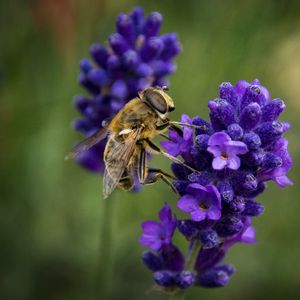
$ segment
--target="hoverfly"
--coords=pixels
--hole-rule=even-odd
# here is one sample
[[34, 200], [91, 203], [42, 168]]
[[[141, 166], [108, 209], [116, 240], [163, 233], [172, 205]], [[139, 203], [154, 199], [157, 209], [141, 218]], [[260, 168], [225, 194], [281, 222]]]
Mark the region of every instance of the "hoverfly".
[[[147, 152], [155, 154], [162, 154], [174, 162], [182, 164], [186, 167], [195, 172], [195, 170], [177, 158], [170, 155], [164, 151], [151, 140], [156, 136], [163, 135], [163, 132], [170, 128], [182, 133], [181, 129], [175, 125], [194, 127], [200, 127], [198, 126], [168, 120], [168, 113], [175, 109], [174, 103], [172, 99], [166, 92], [167, 88], [157, 86], [147, 88], [137, 94], [139, 96], [131, 100], [123, 107], [111, 121], [93, 135], [87, 138], [73, 148], [73, 150], [67, 155], [66, 159], [73, 158], [90, 148], [102, 140], [108, 135], [108, 140], [105, 148], [104, 155], [105, 170], [103, 181], [103, 195], [105, 199], [112, 193], [117, 186], [122, 189], [127, 191], [133, 188], [134, 184], [134, 172], [137, 165], [137, 171], [138, 179], [141, 184], [151, 184], [161, 179], [172, 187], [176, 191], [170, 179], [174, 179], [172, 176], [159, 169], [147, 168]], [[152, 174], [149, 179], [149, 174]]]

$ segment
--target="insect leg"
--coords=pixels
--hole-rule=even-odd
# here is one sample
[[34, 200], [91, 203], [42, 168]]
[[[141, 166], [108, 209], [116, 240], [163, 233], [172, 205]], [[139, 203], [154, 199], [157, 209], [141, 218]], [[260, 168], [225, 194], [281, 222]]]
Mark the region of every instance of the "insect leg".
[[174, 177], [170, 175], [159, 169], [148, 169], [149, 173], [153, 173], [154, 175], [152, 178], [144, 182], [144, 184], [149, 185], [156, 183], [159, 179], [161, 179], [171, 187], [174, 192], [178, 194], [178, 192], [176, 188], [173, 184], [169, 178], [174, 179], [175, 179]]
[[147, 160], [145, 147], [143, 146], [142, 145], [139, 153], [138, 164], [138, 178], [140, 183], [143, 184], [144, 184], [148, 174], [148, 169], [146, 163]]
[[151, 141], [149, 140], [145, 140], [148, 145], [153, 152], [161, 154], [169, 159], [174, 162], [180, 164], [184, 166], [193, 172], [199, 173], [198, 171], [186, 164], [179, 159], [171, 155], [164, 151], [159, 147]]
[[169, 127], [170, 128], [177, 132], [181, 137], [183, 134], [182, 129], [179, 127], [173, 124], [172, 125], [168, 119], [165, 123], [158, 125], [156, 125], [156, 130], [159, 131], [163, 131], [167, 128]]
[[190, 124], [174, 121], [169, 121], [169, 124], [172, 125], [177, 125], [185, 127], [189, 127], [197, 129], [207, 130], [208, 129], [207, 126], [203, 125], [203, 126]]
[[175, 176], [171, 175], [164, 171], [160, 169], [154, 168], [149, 168], [149, 173], [160, 173], [167, 178], [174, 180], [178, 179]]
[[164, 137], [165, 139], [170, 140], [169, 136], [166, 135], [162, 133], [160, 133], [160, 136]]

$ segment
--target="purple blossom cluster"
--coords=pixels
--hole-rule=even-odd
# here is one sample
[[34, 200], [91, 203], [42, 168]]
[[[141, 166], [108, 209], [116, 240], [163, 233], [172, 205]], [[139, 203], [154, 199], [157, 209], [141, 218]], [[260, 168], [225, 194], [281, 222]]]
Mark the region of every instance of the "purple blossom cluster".
[[[110, 35], [108, 39], [108, 46], [106, 47], [100, 44], [95, 44], [90, 47], [90, 51], [91, 59], [81, 59], [80, 66], [79, 82], [87, 91], [90, 96], [84, 96], [80, 95], [75, 98], [75, 105], [83, 117], [74, 121], [74, 126], [76, 130], [83, 133], [88, 136], [101, 128], [103, 123], [113, 117], [128, 101], [137, 96], [138, 91], [142, 90], [147, 87], [157, 85], [161, 86], [169, 85], [165, 78], [169, 74], [173, 73], [177, 68], [172, 59], [181, 51], [181, 47], [177, 39], [176, 33], [171, 33], [159, 35], [160, 29], [163, 19], [161, 14], [157, 12], [152, 12], [145, 18], [142, 8], [134, 8], [130, 14], [119, 13], [116, 22], [116, 32]], [[103, 141], [82, 154], [78, 158], [78, 162], [87, 169], [95, 172], [103, 170], [103, 153], [106, 141]]]
[[[177, 205], [180, 210], [189, 214], [189, 218], [180, 220], [172, 219], [171, 209], [166, 204], [159, 214], [161, 222], [143, 222], [143, 232], [140, 242], [152, 250], [144, 253], [143, 260], [146, 266], [152, 271], [156, 284], [167, 289], [186, 288], [192, 285], [206, 287], [218, 287], [226, 285], [234, 271], [233, 266], [221, 262], [231, 246], [237, 243], [255, 243], [255, 229], [251, 224], [251, 218], [263, 214], [264, 206], [256, 201], [256, 197], [266, 189], [266, 181], [273, 180], [281, 187], [292, 184], [287, 174], [293, 164], [288, 151], [288, 141], [281, 136], [291, 127], [288, 123], [276, 120], [286, 107], [282, 99], [271, 99], [269, 91], [256, 80], [251, 83], [241, 80], [234, 86], [227, 82], [221, 84], [219, 88], [219, 98], [209, 101], [210, 123], [198, 116], [192, 119], [186, 115], [182, 115], [182, 122], [199, 126], [194, 133], [192, 128], [184, 127], [183, 134], [170, 130], [169, 140], [162, 142], [162, 146], [173, 156], [181, 156], [186, 164], [195, 169], [195, 173], [180, 164], [172, 164], [172, 169], [176, 179], [174, 184], [180, 196]], [[176, 228], [189, 242], [189, 252], [186, 258], [171, 241]], [[195, 258], [191, 259], [193, 251], [196, 251]]]

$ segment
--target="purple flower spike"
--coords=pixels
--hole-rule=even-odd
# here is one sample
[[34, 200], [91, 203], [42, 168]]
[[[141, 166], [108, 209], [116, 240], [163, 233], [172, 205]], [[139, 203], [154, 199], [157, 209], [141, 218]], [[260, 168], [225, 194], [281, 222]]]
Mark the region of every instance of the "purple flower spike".
[[193, 183], [188, 186], [186, 190], [187, 190], [188, 194], [180, 198], [177, 204], [180, 209], [186, 212], [190, 213], [192, 220], [197, 221], [201, 221], [205, 219], [216, 220], [220, 219], [221, 213], [221, 198], [220, 194], [215, 186], [211, 185], [203, 186], [197, 183]]
[[[161, 35], [160, 30], [163, 19], [162, 15], [155, 11], [144, 17], [143, 8], [135, 7], [131, 13], [127, 14], [122, 13], [117, 16], [116, 23], [116, 32], [109, 35], [108, 48], [97, 43], [92, 45], [89, 50], [91, 59], [83, 59], [80, 63], [79, 69], [80, 71], [78, 80], [81, 86], [87, 90], [89, 95], [88, 100], [84, 105], [76, 106], [82, 117], [74, 122], [74, 129], [81, 132], [87, 137], [91, 131], [95, 132], [101, 128], [103, 120], [110, 119], [117, 114], [119, 110], [123, 108], [126, 103], [137, 96], [138, 92], [147, 87], [157, 85], [161, 86], [168, 85], [165, 78], [176, 70], [176, 66], [172, 59], [182, 50], [176, 34], [172, 33]], [[106, 139], [98, 145], [93, 146], [91, 149], [87, 150], [81, 158], [76, 161], [90, 171], [97, 172], [101, 172], [104, 168], [103, 155]]]
[[[159, 236], [164, 236], [162, 228], [166, 227], [155, 222], [146, 224], [146, 228], [149, 232], [147, 242], [154, 249], [160, 248], [157, 254], [149, 253], [143, 257], [144, 264], [155, 274], [154, 278], [156, 283], [167, 290], [195, 286], [213, 288], [225, 286], [229, 282], [234, 270], [233, 266], [223, 264], [222, 260], [231, 247], [238, 243], [252, 244], [256, 242], [256, 230], [251, 224], [252, 217], [257, 217], [263, 213], [264, 205], [254, 199], [266, 190], [268, 180], [274, 180], [281, 188], [293, 183], [286, 175], [292, 167], [292, 160], [288, 150], [288, 141], [281, 136], [290, 128], [290, 123], [278, 121], [278, 117], [285, 109], [285, 103], [280, 99], [271, 99], [269, 91], [256, 79], [251, 83], [241, 80], [234, 86], [227, 82], [221, 84], [219, 88], [219, 98], [208, 102], [210, 123], [198, 116], [193, 117], [192, 124], [202, 127], [194, 130], [195, 138], [192, 129], [183, 127], [182, 135], [172, 130], [170, 134], [170, 140], [162, 143], [168, 153], [176, 156], [180, 155], [183, 162], [194, 168], [192, 172], [180, 164], [172, 164], [172, 170], [176, 178], [173, 183], [181, 197], [176, 204], [181, 210], [190, 214], [190, 219], [181, 220], [177, 222], [177, 229], [189, 243], [189, 254], [195, 246], [199, 246], [192, 270], [185, 270], [185, 264], [191, 266], [190, 256], [185, 260], [180, 250], [173, 244], [162, 244]], [[86, 106], [86, 99], [79, 99], [77, 105], [83, 111]], [[190, 124], [191, 120], [187, 115], [182, 115], [181, 121]], [[171, 221], [170, 213], [168, 218], [162, 217], [168, 225]], [[88, 71], [89, 63], [83, 63], [82, 68]]]
[[161, 223], [154, 221], [146, 221], [142, 223], [143, 234], [140, 239], [140, 243], [145, 246], [147, 246], [153, 250], [157, 251], [157, 250], [161, 249], [163, 245], [171, 244], [173, 234], [176, 227], [176, 218], [172, 219], [172, 210], [166, 203], [159, 213], [159, 216]]
[[226, 167], [235, 170], [239, 169], [240, 165], [240, 159], [237, 155], [248, 153], [248, 149], [246, 144], [242, 142], [238, 141], [232, 141], [229, 135], [223, 132], [218, 132], [213, 134], [210, 138], [208, 142], [208, 146], [207, 150], [215, 156], [213, 160], [212, 165], [215, 170], [220, 170]]

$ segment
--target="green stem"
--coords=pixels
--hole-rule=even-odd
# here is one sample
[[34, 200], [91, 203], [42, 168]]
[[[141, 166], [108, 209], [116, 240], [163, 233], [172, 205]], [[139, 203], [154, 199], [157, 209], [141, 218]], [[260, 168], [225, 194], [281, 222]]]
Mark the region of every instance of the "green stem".
[[111, 247], [112, 241], [112, 226], [111, 226], [113, 218], [113, 204], [114, 200], [112, 195], [109, 199], [101, 199], [103, 202], [102, 211], [102, 215], [100, 231], [99, 240], [99, 254], [97, 264], [95, 286], [95, 295], [93, 300], [108, 299], [110, 298], [110, 285], [113, 271], [112, 264], [112, 251]]
[[187, 258], [186, 264], [186, 268], [188, 271], [192, 271], [194, 270], [194, 266], [199, 252], [200, 248], [201, 245], [199, 240], [194, 240], [193, 243]]

